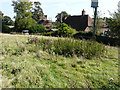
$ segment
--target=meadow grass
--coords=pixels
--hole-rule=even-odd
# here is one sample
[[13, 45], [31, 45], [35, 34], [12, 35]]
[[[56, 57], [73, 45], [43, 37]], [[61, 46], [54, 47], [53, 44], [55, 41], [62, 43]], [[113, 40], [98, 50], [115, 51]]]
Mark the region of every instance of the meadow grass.
[[[116, 47], [110, 47], [106, 46], [106, 47], [108, 51], [105, 55], [103, 55], [99, 58], [95, 58], [87, 59], [82, 56], [76, 56], [68, 57], [61, 55], [53, 53], [51, 54], [46, 50], [38, 49], [35, 44], [28, 44], [28, 37], [20, 36], [16, 37], [12, 36], [5, 36], [3, 35], [1, 39], [2, 41], [2, 46], [0, 60], [2, 63], [2, 82], [3, 80], [1, 87], [4, 88], [117, 88], [119, 87], [118, 78], [118, 51]], [[49, 37], [48, 40], [50, 39]]]

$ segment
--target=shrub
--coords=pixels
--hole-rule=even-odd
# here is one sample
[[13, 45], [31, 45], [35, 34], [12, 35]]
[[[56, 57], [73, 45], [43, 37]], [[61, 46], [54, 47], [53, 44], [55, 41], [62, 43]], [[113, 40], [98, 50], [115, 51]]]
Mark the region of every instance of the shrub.
[[80, 56], [82, 56], [86, 58], [99, 57], [102, 55], [105, 55], [103, 54], [107, 51], [104, 45], [100, 44], [96, 42], [92, 41], [81, 40], [81, 41], [73, 39], [67, 39], [69, 38], [65, 39], [52, 40], [42, 39], [38, 39], [40, 40], [32, 38], [30, 38], [28, 43], [33, 44], [31, 43], [37, 44], [35, 45], [40, 47], [38, 48], [40, 48], [44, 51], [46, 51], [50, 53], [53, 53], [61, 55], [68, 57], [71, 57], [75, 55], [79, 57]]
[[53, 31], [49, 31], [51, 32], [47, 32], [41, 33], [41, 35], [48, 36], [56, 36], [55, 32]]
[[2, 25], [2, 32], [5, 33], [10, 33], [10, 28], [6, 25]]
[[108, 37], [98, 36], [96, 37], [96, 41], [107, 45], [116, 46], [120, 46], [120, 38], [112, 38]]
[[93, 33], [91, 32], [79, 31], [78, 33], [74, 34], [74, 37], [77, 38], [83, 38], [92, 37], [93, 35]]
[[29, 28], [29, 32], [32, 33], [40, 33], [45, 32], [46, 28], [45, 30], [45, 26], [41, 25], [34, 24]]
[[57, 34], [60, 36], [72, 36], [75, 31], [75, 30], [69, 27], [68, 26], [67, 24], [63, 23], [62, 23], [58, 29], [60, 30], [56, 32], [58, 33]]

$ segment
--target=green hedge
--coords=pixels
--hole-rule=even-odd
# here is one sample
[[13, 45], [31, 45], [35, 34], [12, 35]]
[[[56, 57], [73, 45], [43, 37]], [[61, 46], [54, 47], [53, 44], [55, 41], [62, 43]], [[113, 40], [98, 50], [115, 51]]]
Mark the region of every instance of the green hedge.
[[120, 39], [118, 38], [113, 38], [100, 36], [96, 36], [96, 41], [100, 43], [101, 43], [112, 46], [120, 46]]
[[79, 31], [79, 32], [73, 35], [73, 37], [78, 39], [78, 38], [82, 39], [83, 37], [85, 39], [90, 38], [94, 35], [92, 34], [94, 33], [90, 32]]

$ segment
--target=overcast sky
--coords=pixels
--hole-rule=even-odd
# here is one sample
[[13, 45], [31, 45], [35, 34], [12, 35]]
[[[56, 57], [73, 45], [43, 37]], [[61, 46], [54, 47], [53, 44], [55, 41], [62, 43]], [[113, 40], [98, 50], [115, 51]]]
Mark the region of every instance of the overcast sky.
[[[86, 14], [89, 14], [92, 18], [93, 16], [93, 8], [91, 8], [91, 0], [36, 0], [38, 1], [40, 1], [42, 5], [41, 6], [43, 10], [45, 15], [48, 15], [48, 19], [52, 19], [50, 20], [54, 21], [56, 20], [55, 17], [57, 14], [58, 13], [62, 12], [60, 11], [65, 11], [70, 14], [73, 15], [81, 15], [82, 10], [84, 9], [86, 12]], [[103, 16], [107, 17], [111, 17], [110, 16], [108, 11], [113, 12], [117, 10], [118, 8], [117, 6], [119, 1], [120, 1], [120, 0], [97, 0], [99, 1], [99, 6], [98, 11], [100, 11], [102, 16], [105, 17]], [[4, 14], [5, 15], [10, 16], [13, 20], [14, 14], [15, 16], [13, 9], [12, 5], [11, 7], [12, 1], [13, 0], [0, 0], [0, 9]], [[33, 0], [31, 1], [35, 1], [35, 0]]]

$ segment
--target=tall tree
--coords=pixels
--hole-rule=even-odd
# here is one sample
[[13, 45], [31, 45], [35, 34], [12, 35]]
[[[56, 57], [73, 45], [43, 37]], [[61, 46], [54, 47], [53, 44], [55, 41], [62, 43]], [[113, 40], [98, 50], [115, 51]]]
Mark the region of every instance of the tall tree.
[[40, 19], [43, 19], [44, 14], [42, 8], [41, 9], [41, 4], [38, 0], [37, 2], [34, 2], [34, 8], [32, 13], [33, 15], [33, 19], [37, 22], [39, 22]]
[[32, 15], [32, 11], [33, 7], [31, 6], [33, 6], [32, 2], [31, 2], [28, 0], [23, 1], [25, 0], [16, 0], [18, 1], [13, 1], [12, 7], [13, 5], [14, 7], [14, 12], [16, 13], [15, 20], [15, 28], [18, 29], [16, 30], [20, 32], [24, 29], [29, 29], [32, 25], [32, 24], [36, 23], [34, 19], [33, 21]]
[[57, 18], [57, 20], [55, 21], [60, 22], [64, 22], [65, 19], [69, 16], [70, 16], [66, 11], [62, 11], [62, 12], [57, 14], [55, 18]]

